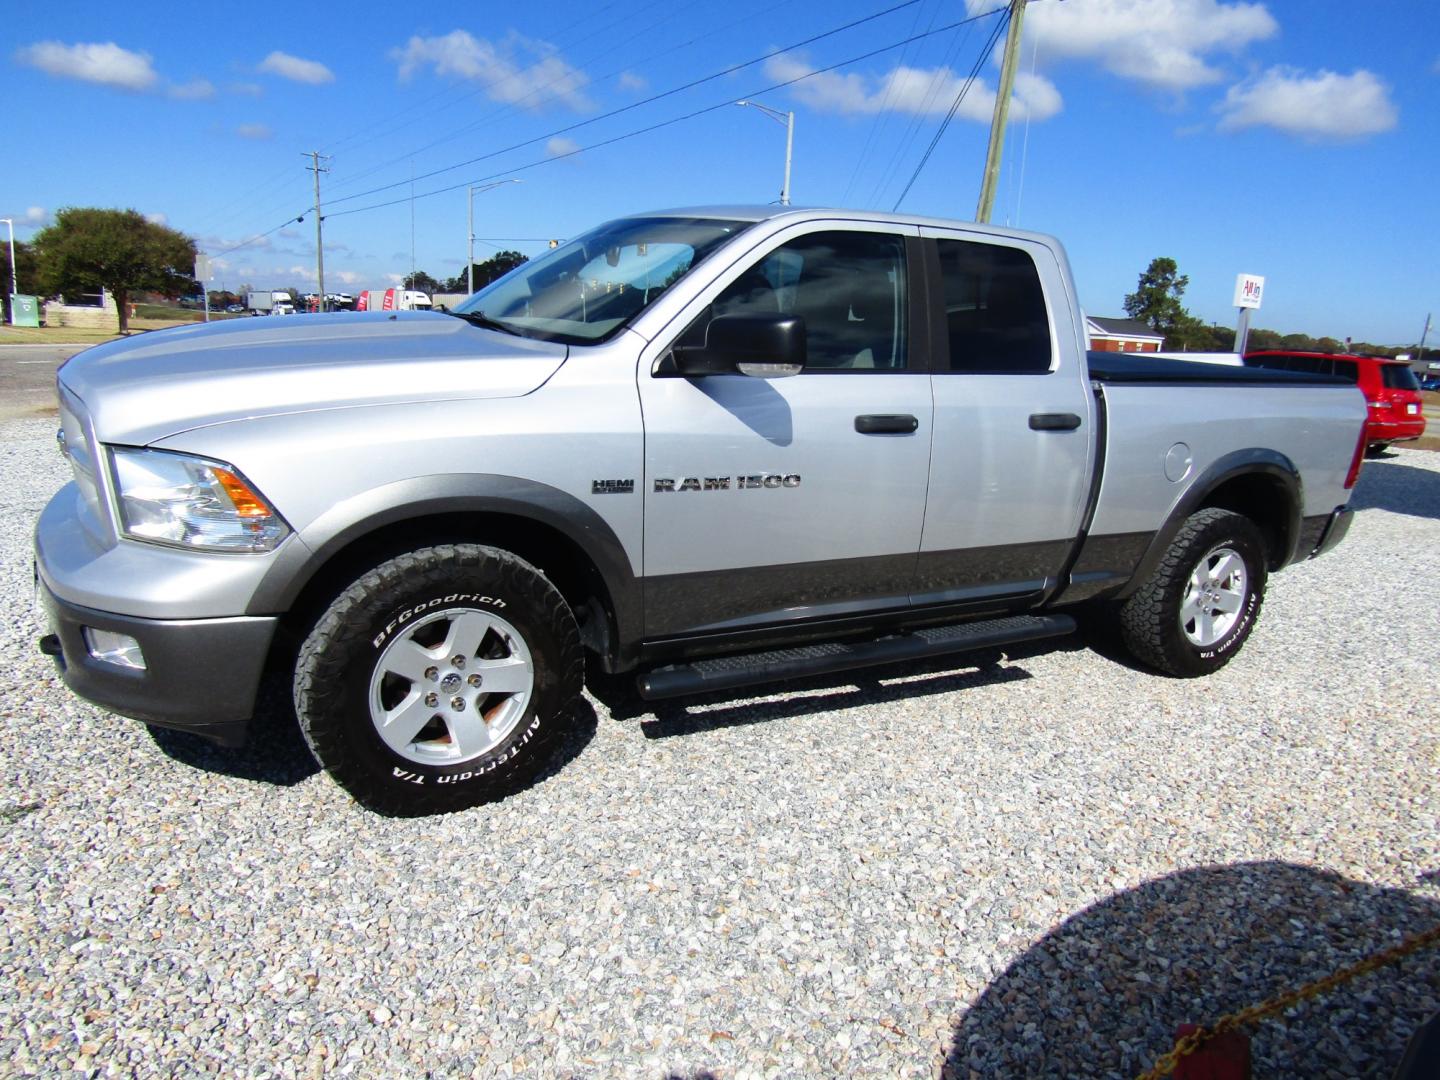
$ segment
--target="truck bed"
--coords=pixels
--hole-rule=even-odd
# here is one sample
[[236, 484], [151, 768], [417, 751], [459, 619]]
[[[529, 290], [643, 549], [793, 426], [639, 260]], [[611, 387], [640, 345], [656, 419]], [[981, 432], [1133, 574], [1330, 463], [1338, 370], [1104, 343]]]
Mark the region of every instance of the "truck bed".
[[1341, 377], [1162, 358], [1142, 354], [1087, 351], [1086, 358], [1091, 379], [1103, 383], [1228, 386], [1233, 385], [1315, 385], [1354, 386], [1352, 382]]

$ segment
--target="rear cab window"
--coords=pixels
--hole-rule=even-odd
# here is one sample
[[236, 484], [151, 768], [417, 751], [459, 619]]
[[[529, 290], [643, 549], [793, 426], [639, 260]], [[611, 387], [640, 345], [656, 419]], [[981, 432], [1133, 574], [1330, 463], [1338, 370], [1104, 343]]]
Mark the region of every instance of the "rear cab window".
[[938, 238], [937, 245], [945, 323], [944, 339], [948, 345], [948, 364], [942, 363], [941, 371], [1002, 374], [1047, 374], [1052, 368], [1052, 341], [1044, 293], [1034, 260], [1024, 250], [995, 244]]

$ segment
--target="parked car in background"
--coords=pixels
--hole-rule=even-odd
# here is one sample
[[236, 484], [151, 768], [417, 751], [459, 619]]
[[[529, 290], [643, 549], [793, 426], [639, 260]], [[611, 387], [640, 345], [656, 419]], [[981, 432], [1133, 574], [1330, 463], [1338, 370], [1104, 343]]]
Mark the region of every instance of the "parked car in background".
[[1425, 391], [1440, 391], [1440, 375], [1428, 376], [1420, 380], [1420, 388]]
[[1357, 383], [1367, 401], [1366, 456], [1377, 456], [1392, 443], [1417, 440], [1424, 432], [1426, 424], [1420, 394], [1421, 384], [1407, 362], [1372, 356], [1279, 350], [1259, 350], [1245, 354], [1245, 365], [1253, 367], [1340, 376]]

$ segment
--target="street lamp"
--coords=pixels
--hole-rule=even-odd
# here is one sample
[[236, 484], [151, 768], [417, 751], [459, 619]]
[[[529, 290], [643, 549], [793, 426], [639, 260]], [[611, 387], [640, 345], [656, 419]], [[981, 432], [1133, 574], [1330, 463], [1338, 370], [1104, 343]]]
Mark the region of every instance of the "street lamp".
[[787, 127], [787, 137], [784, 181], [780, 198], [781, 205], [787, 206], [791, 203], [789, 199], [794, 126], [794, 111], [783, 112], [755, 101], [743, 100], [735, 102], [739, 106], [752, 106]]
[[[11, 296], [18, 295], [18, 284], [14, 244], [13, 218], [0, 218], [9, 228], [9, 254], [11, 273]], [[14, 324], [13, 299], [11, 305], [11, 323]]]
[[474, 294], [473, 270], [474, 266], [473, 251], [473, 245], [475, 238], [473, 222], [473, 195], [478, 191], [482, 192], [513, 183], [523, 183], [521, 179], [511, 178], [484, 185], [469, 185], [468, 190], [467, 232], [468, 236], [467, 261], [467, 286], [469, 293]]

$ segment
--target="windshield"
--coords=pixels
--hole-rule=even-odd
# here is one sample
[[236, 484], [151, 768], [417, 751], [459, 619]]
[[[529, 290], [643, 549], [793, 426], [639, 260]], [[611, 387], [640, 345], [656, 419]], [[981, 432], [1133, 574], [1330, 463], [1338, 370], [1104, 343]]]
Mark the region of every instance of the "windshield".
[[613, 336], [718, 247], [751, 225], [739, 220], [668, 218], [625, 218], [597, 228], [536, 259], [524, 263], [456, 307], [455, 313], [480, 315], [519, 334], [570, 344], [593, 344]]

